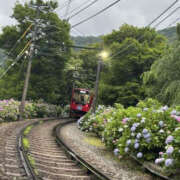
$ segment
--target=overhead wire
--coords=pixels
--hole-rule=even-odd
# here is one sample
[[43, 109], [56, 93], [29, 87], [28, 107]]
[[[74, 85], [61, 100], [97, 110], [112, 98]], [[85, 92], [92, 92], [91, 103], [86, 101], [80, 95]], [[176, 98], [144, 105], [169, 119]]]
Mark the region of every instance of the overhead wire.
[[176, 12], [180, 9], [180, 6], [178, 7], [171, 12], [164, 18], [153, 27], [155, 28], [157, 27], [168, 18], [170, 17]]
[[73, 28], [80, 25], [80, 24], [84, 24], [83, 23], [88, 21], [93, 18], [107, 10], [115, 5], [122, 0], [116, 0], [116, 1], [112, 3], [106, 7], [96, 13], [89, 17], [73, 25], [72, 24], [72, 28]]
[[[64, 15], [66, 19], [67, 16], [69, 11], [72, 0], [69, 0], [68, 3], [65, 14], [66, 15]], [[68, 19], [69, 18], [67, 18], [67, 19]]]
[[16, 42], [13, 47], [9, 50], [8, 54], [4, 57], [4, 59], [10, 55], [17, 46], [25, 36], [30, 29], [32, 28], [33, 24], [30, 24], [28, 27], [20, 37]]
[[180, 20], [180, 17], [176, 18], [173, 22], [168, 25], [170, 27], [171, 26]]
[[95, 0], [93, 1], [86, 6], [75, 13], [67, 18], [68, 20], [71, 19], [84, 11], [99, 1], [100, 0]]
[[13, 63], [9, 65], [7, 69], [0, 75], [0, 80], [4, 77], [11, 68], [18, 62], [25, 52], [30, 45], [32, 41], [30, 40], [21, 51], [17, 56]]
[[[175, 7], [175, 4], [180, 0], [177, 0], [171, 4], [169, 5], [171, 6], [167, 6], [169, 7], [165, 10], [158, 16], [146, 26], [146, 28], [150, 27], [152, 24], [152, 22], [154, 23], [155, 22], [163, 15], [168, 11], [170, 10], [170, 7], [171, 9], [174, 5]], [[111, 59], [116, 56], [123, 53], [125, 51], [130, 47], [133, 45], [131, 44], [130, 44], [127, 46], [119, 52], [116, 53], [111, 55], [110, 57]], [[139, 41], [145, 36], [143, 35], [141, 36], [137, 39]], [[162, 21], [160, 22], [162, 23], [166, 20]]]
[[68, 14], [72, 14], [72, 13], [80, 8], [89, 2], [89, 0], [88, 0], [84, 2], [75, 8], [71, 10], [72, 11]]

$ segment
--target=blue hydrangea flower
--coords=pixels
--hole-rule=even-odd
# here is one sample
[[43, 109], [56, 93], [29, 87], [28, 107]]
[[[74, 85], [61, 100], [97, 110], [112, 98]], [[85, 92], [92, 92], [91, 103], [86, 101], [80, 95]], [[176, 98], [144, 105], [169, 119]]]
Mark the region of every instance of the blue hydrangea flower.
[[170, 135], [166, 138], [165, 144], [166, 143], [167, 144], [171, 143], [174, 139], [174, 137]]
[[162, 127], [164, 126], [164, 122], [163, 121], [159, 121], [159, 126]]
[[136, 127], [132, 126], [131, 128], [131, 132], [134, 132], [136, 129]]
[[168, 167], [173, 165], [173, 159], [166, 159], [165, 162], [165, 166]]
[[171, 113], [171, 115], [176, 115], [177, 113], [177, 111], [176, 110], [172, 110]]
[[138, 133], [136, 136], [137, 139], [140, 139], [142, 135], [140, 134], [142, 133]]
[[129, 148], [127, 147], [123, 150], [127, 153], [129, 150]]
[[147, 139], [151, 137], [151, 134], [149, 133], [145, 134], [143, 134], [143, 136], [146, 140]]
[[137, 117], [141, 117], [141, 114], [139, 113], [138, 112]]
[[135, 139], [135, 143], [138, 143], [140, 141], [137, 139]]
[[148, 130], [147, 129], [143, 129], [142, 133], [145, 134], [149, 133], [148, 132]]
[[131, 144], [131, 140], [130, 139], [126, 141], [126, 145], [129, 146]]
[[143, 153], [142, 152], [138, 152], [137, 154], [137, 158], [142, 158], [143, 157]]
[[145, 118], [142, 118], [141, 123], [145, 123]]
[[169, 155], [171, 155], [173, 153], [174, 149], [171, 145], [170, 147], [168, 147], [167, 151], [166, 149], [166, 154]]
[[163, 162], [164, 162], [165, 159], [163, 158], [159, 158], [155, 160], [155, 164], [159, 164]]
[[145, 141], [148, 143], [150, 143], [151, 142], [151, 138], [147, 138]]
[[141, 124], [139, 123], [135, 123], [134, 122], [133, 127], [137, 127], [136, 128]]
[[119, 149], [115, 148], [117, 149], [113, 149], [115, 150], [113, 151], [115, 156], [118, 156], [119, 152]]
[[139, 147], [139, 143], [135, 143], [134, 146], [135, 149], [138, 149]]

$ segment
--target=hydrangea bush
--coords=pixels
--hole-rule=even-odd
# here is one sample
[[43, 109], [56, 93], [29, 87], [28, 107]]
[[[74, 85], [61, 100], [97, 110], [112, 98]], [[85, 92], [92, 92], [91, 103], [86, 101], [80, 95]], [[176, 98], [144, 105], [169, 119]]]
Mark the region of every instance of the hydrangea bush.
[[174, 167], [180, 168], [180, 107], [171, 107], [163, 106], [155, 100], [151, 99], [147, 99], [147, 100], [139, 102], [136, 107], [130, 107], [125, 109], [122, 105], [116, 104], [114, 108], [107, 108], [100, 106], [97, 110], [96, 114], [92, 114], [88, 113], [87, 116], [78, 122], [80, 130], [86, 131], [95, 132], [105, 143], [107, 147], [113, 150], [115, 155], [123, 155], [121, 156], [129, 155], [134, 156], [142, 161], [152, 161], [168, 169]]
[[[61, 107], [54, 105], [50, 105], [45, 103], [33, 102], [26, 102], [24, 117], [24, 118], [47, 117], [56, 117], [60, 115], [61, 113]], [[19, 108], [20, 102], [12, 99], [8, 100], [1, 100], [0, 103], [0, 122], [9, 121], [14, 121], [18, 120], [19, 114]]]

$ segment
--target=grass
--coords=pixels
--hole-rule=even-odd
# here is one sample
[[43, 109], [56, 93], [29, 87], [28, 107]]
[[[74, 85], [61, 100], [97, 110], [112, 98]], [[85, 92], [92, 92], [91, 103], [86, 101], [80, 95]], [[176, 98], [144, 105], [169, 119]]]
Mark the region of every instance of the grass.
[[22, 140], [24, 148], [27, 150], [28, 150], [30, 146], [29, 141], [27, 138], [23, 138]]
[[23, 134], [26, 136], [31, 130], [33, 127], [33, 125], [29, 125], [31, 126], [28, 126], [25, 130]]
[[97, 137], [92, 136], [94, 137], [90, 136], [87, 136], [89, 137], [84, 138], [84, 141], [89, 144], [93, 146], [98, 147], [104, 148], [105, 146], [105, 144], [101, 142], [101, 140]]

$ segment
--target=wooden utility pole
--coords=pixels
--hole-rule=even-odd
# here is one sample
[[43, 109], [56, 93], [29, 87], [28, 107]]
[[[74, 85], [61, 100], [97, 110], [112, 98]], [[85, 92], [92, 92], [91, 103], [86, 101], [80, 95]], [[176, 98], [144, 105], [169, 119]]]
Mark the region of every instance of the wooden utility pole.
[[98, 97], [99, 83], [100, 78], [101, 64], [101, 60], [98, 60], [97, 72], [96, 77], [95, 88], [95, 92], [92, 108], [92, 112], [95, 113], [97, 102]]
[[[19, 107], [19, 114], [20, 112], [19, 120], [22, 120], [24, 115], [25, 103], [29, 82], [31, 71], [32, 61], [34, 53], [34, 44], [36, 39], [38, 27], [37, 28], [37, 24], [35, 21], [34, 25], [34, 27], [35, 25], [34, 30], [32, 34], [32, 44], [30, 46], [29, 58], [26, 74], [24, 85], [22, 97], [21, 103]], [[36, 10], [37, 16], [36, 14], [36, 19], [39, 19], [40, 7], [41, 6], [36, 6]]]

